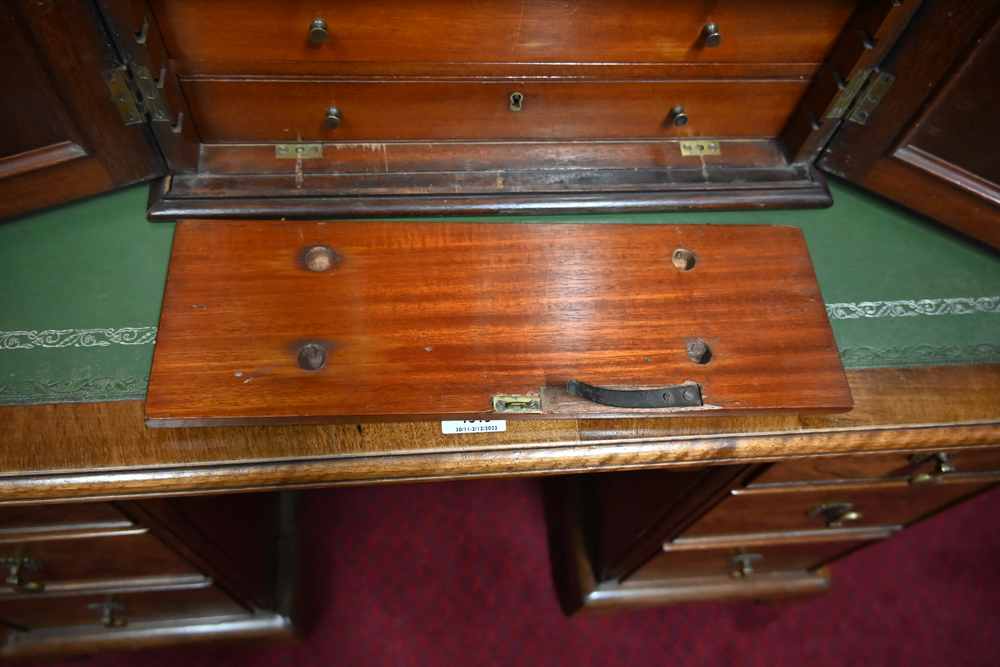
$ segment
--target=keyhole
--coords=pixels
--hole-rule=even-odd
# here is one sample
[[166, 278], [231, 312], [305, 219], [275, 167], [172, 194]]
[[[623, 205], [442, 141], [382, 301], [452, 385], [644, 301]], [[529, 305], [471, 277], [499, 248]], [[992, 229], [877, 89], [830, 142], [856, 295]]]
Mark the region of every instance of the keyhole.
[[513, 111], [520, 111], [522, 108], [523, 94], [516, 92], [510, 95], [510, 104], [509, 109]]

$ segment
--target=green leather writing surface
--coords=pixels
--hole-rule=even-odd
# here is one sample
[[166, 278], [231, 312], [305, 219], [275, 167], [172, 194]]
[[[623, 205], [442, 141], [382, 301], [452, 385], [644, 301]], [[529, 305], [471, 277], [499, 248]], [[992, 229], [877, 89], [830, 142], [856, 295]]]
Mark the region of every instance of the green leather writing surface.
[[[147, 186], [138, 186], [0, 224], [0, 404], [141, 399], [145, 395], [174, 225], [145, 221]], [[792, 224], [803, 228], [844, 364], [848, 368], [978, 363], [1000, 363], [1000, 255], [989, 248], [854, 187], [831, 182], [834, 206], [823, 210], [704, 212], [462, 219], [480, 221], [707, 224]]]

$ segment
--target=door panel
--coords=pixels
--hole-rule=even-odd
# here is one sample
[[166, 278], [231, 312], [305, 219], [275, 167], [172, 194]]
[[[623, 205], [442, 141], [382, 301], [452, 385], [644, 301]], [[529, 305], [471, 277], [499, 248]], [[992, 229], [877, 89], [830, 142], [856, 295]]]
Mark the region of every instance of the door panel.
[[865, 123], [845, 122], [820, 163], [823, 170], [839, 175], [1000, 248], [1000, 169], [995, 157], [1000, 146], [1000, 122], [996, 113], [1000, 95], [995, 79], [1000, 62], [1000, 13], [994, 0], [946, 0], [925, 5], [882, 69], [897, 78]]
[[101, 70], [117, 65], [114, 54], [84, 0], [59, 1], [0, 0], [0, 123], [0, 219], [144, 180], [166, 173], [142, 126], [125, 126], [100, 75]]

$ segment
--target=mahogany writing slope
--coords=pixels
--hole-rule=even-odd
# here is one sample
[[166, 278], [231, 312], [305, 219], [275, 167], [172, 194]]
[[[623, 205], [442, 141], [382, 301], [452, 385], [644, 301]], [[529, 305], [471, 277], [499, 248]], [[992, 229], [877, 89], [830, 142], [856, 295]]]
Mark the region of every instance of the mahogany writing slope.
[[547, 418], [772, 412], [834, 412], [850, 410], [852, 400], [801, 230], [792, 227], [740, 226], [233, 221], [224, 223], [192, 220], [177, 225], [146, 407], [150, 426], [265, 423], [398, 421], [442, 419]]

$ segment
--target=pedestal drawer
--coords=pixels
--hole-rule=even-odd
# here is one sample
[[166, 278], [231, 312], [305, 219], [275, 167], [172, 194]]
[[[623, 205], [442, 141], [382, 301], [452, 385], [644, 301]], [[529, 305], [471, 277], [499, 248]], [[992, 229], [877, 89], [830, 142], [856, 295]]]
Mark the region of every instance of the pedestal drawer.
[[57, 504], [10, 506], [0, 507], [0, 538], [10, 533], [26, 533], [51, 529], [56, 526], [68, 528], [99, 527], [126, 527], [133, 523], [109, 503], [63, 503]]
[[46, 595], [8, 600], [0, 600], [0, 622], [22, 630], [76, 626], [121, 627], [134, 622], [177, 620], [194, 618], [248, 616], [249, 612], [213, 585], [200, 588], [106, 595], [52, 596]]
[[[399, 0], [347, 3], [324, 0], [306, 3], [265, 0], [153, 0], [154, 13], [170, 53], [184, 71], [212, 71], [214, 62], [241, 62], [247, 74], [262, 70], [262, 63], [283, 61], [304, 62], [644, 63], [702, 62], [715, 63], [821, 63], [858, 3], [854, 0], [769, 0], [765, 3], [736, 0], [583, 0], [569, 4], [556, 0], [529, 0], [517, 3], [504, 0], [429, 0], [418, 2]], [[705, 26], [715, 22], [721, 41], [706, 42]], [[326, 25], [312, 26], [317, 18]]]
[[864, 485], [833, 485], [814, 488], [779, 490], [740, 489], [734, 492], [689, 528], [682, 536], [733, 535], [833, 528], [905, 525], [967, 497], [987, 489], [992, 484], [979, 482], [946, 482], [928, 485], [910, 485], [905, 482]]
[[0, 563], [7, 578], [6, 584], [1, 584], [5, 592], [31, 592], [60, 587], [72, 583], [118, 580], [143, 577], [197, 573], [192, 566], [150, 534], [123, 533], [92, 538], [70, 539], [0, 544]]
[[[421, 81], [186, 79], [181, 83], [203, 142], [288, 142], [293, 141], [380, 142], [398, 140], [483, 140], [754, 136], [771, 137], [778, 136], [809, 83], [802, 81], [489, 81]], [[679, 127], [670, 115], [673, 108], [682, 107], [687, 123]], [[339, 127], [330, 130], [326, 123], [331, 107], [337, 110]], [[520, 110], [512, 110], [512, 96], [520, 96]]]
[[813, 570], [847, 553], [863, 546], [871, 540], [856, 540], [720, 547], [668, 544], [664, 546], [664, 552], [658, 554], [628, 578], [629, 582], [666, 580], [728, 575], [735, 579], [743, 579], [766, 573], [804, 571]]
[[854, 454], [849, 456], [813, 457], [773, 464], [747, 486], [751, 487], [813, 481], [900, 477], [910, 479], [917, 483], [938, 480], [950, 475], [973, 473], [994, 473], [1000, 476], [1000, 447], [951, 450], [946, 450], [915, 453], [899, 452], [872, 454]]

